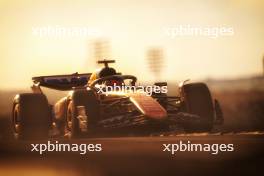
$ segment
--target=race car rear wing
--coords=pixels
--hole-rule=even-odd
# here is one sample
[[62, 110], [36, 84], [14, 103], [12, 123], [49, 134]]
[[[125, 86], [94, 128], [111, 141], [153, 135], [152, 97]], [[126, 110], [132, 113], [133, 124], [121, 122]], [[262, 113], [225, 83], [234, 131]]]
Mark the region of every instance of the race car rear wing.
[[91, 73], [84, 73], [80, 74], [77, 72], [73, 74], [64, 75], [60, 75], [44, 76], [33, 77], [32, 79], [34, 84], [34, 86], [41, 86], [53, 89], [60, 90], [72, 90], [74, 86], [75, 87], [81, 87], [86, 85], [91, 75]]

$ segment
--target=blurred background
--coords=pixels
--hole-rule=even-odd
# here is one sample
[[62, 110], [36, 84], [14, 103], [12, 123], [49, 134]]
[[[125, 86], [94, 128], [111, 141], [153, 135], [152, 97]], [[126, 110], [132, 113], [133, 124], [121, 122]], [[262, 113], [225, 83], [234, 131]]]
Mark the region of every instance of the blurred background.
[[[159, 48], [163, 50], [164, 63], [165, 67], [160, 74], [160, 78], [172, 81], [180, 81], [188, 78], [193, 79], [226, 79], [246, 77], [262, 74], [263, 41], [264, 37], [263, 9], [264, 3], [260, 0], [190, 0], [184, 1], [180, 0], [132, 1], [88, 1], [84, 0], [68, 1], [59, 0], [33, 1], [28, 0], [18, 1], [9, 1], [1, 0], [0, 7], [0, 49], [1, 67], [0, 72], [1, 78], [0, 89], [26, 88], [30, 85], [32, 76], [41, 75], [63, 74], [77, 72], [90, 72], [94, 70], [94, 56], [101, 57], [96, 52], [95, 45], [101, 48], [102, 56], [118, 60], [116, 65], [122, 73], [132, 73], [141, 76], [140, 80], [144, 81], [154, 79], [152, 74], [147, 68], [146, 54], [150, 48]], [[232, 27], [234, 32], [233, 36], [221, 36], [215, 39], [202, 36], [184, 36], [172, 38], [166, 35], [164, 29], [180, 25], [187, 25], [207, 27]], [[33, 28], [49, 26], [69, 28], [76, 27], [84, 27], [98, 31], [101, 35], [92, 35], [84, 37], [66, 36], [62, 37], [50, 36], [40, 37], [34, 34]], [[106, 44], [98, 44], [97, 40], [101, 42]]]

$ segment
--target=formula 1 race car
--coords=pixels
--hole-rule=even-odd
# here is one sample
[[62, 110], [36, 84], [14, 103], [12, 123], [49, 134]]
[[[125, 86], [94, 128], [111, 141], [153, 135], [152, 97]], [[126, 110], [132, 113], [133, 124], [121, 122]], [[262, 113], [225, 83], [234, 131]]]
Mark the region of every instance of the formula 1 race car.
[[[147, 89], [144, 88], [140, 91], [135, 91], [137, 88], [132, 91], [106, 91], [109, 86], [136, 86], [137, 77], [130, 75], [124, 75], [116, 72], [114, 68], [109, 67], [108, 64], [114, 62], [114, 60], [103, 60], [98, 62], [106, 65], [102, 69], [94, 73], [46, 76], [33, 77], [32, 93], [25, 93], [16, 95], [13, 102], [12, 121], [15, 136], [20, 139], [37, 138], [43, 138], [51, 135], [51, 130], [55, 128], [59, 136], [67, 136], [72, 138], [93, 135], [104, 132], [107, 134], [113, 131], [132, 132], [143, 134], [162, 131], [169, 131], [174, 126], [182, 127], [187, 132], [207, 132], [211, 131], [214, 125], [223, 123], [223, 115], [218, 101], [212, 99], [211, 94], [206, 84], [202, 83], [188, 83], [184, 82], [179, 85], [179, 96], [169, 96], [163, 92], [154, 92], [150, 95], [146, 94]], [[68, 95], [62, 98], [53, 105], [50, 105], [45, 94], [42, 92], [41, 87], [45, 87], [63, 91], [69, 91]], [[161, 82], [153, 84], [157, 87], [167, 87], [167, 82]]]

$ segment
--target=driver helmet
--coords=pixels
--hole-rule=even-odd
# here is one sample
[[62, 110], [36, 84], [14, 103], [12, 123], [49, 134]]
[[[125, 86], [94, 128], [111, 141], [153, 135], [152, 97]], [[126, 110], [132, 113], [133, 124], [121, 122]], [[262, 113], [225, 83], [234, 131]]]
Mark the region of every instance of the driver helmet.
[[[89, 79], [88, 84], [90, 85], [94, 80], [105, 77], [115, 75], [117, 74], [115, 69], [110, 67], [105, 67], [100, 69], [99, 69], [92, 73], [92, 74]], [[118, 83], [116, 79], [116, 84]], [[114, 79], [113, 81], [115, 81]]]

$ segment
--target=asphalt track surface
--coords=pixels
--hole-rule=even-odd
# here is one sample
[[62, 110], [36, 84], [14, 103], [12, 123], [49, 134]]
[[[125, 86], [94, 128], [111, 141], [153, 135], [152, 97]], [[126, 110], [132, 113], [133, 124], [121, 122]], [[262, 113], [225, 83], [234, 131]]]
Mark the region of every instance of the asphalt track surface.
[[[126, 137], [104, 138], [74, 139], [69, 140], [65, 139], [53, 139], [53, 141], [57, 140], [61, 143], [96, 144], [102, 144], [102, 152], [89, 152], [82, 156], [77, 152], [48, 152], [41, 155], [37, 152], [31, 152], [31, 143], [47, 143], [47, 141], [1, 141], [0, 148], [0, 175], [43, 175], [47, 176], [52, 175], [109, 175], [195, 175], [263, 175], [264, 153], [264, 133], [255, 132], [254, 133], [224, 134], [182, 134], [166, 136], [144, 137]], [[213, 155], [209, 152], [177, 152], [173, 155], [169, 152], [164, 150], [163, 144], [173, 144], [181, 142], [189, 142], [199, 144], [234, 144], [234, 152], [223, 152]]]

